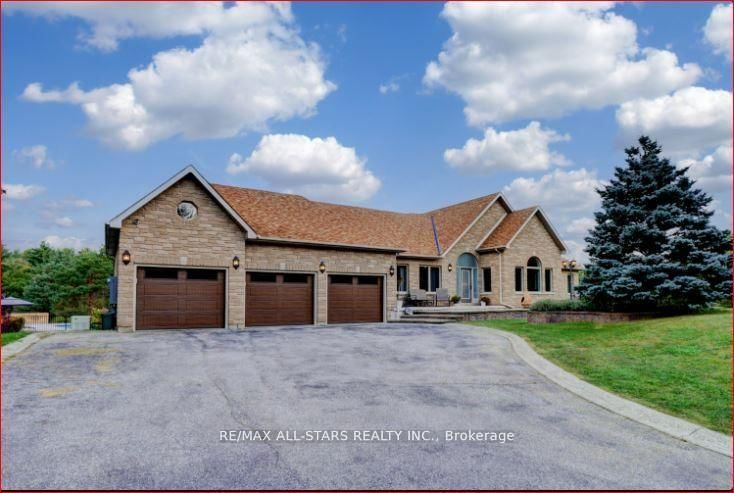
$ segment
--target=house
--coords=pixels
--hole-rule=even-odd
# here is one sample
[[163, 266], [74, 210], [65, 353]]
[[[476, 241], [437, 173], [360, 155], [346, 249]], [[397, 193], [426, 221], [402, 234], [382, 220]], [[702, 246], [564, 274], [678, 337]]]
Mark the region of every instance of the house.
[[431, 293], [441, 286], [460, 296], [462, 303], [476, 304], [487, 296], [492, 304], [519, 307], [522, 297], [528, 295], [534, 300], [568, 298], [561, 256], [566, 248], [540, 206], [515, 211], [500, 192], [423, 213], [402, 213], [317, 202], [295, 195], [211, 184], [190, 165], [109, 221], [105, 230], [107, 252], [114, 256], [117, 281], [117, 323], [120, 330], [159, 328], [211, 327], [240, 328], [263, 325], [314, 324], [386, 321], [409, 290], [424, 289]]

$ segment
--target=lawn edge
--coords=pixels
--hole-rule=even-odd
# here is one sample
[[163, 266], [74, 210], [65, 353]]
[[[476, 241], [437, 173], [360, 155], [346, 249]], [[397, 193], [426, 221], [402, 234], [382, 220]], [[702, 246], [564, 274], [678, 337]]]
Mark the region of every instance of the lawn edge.
[[[729, 457], [734, 457], [732, 436], [727, 435], [661, 412], [611, 393], [584, 381], [541, 356], [521, 336], [498, 329], [482, 326], [482, 330], [487, 330], [508, 340], [514, 352], [526, 363], [543, 376], [572, 393], [590, 402], [617, 414], [652, 428], [676, 438]], [[457, 326], [466, 327], [465, 323]]]
[[40, 335], [36, 333], [32, 333], [16, 341], [0, 347], [0, 361], [4, 362], [23, 351], [41, 339]]

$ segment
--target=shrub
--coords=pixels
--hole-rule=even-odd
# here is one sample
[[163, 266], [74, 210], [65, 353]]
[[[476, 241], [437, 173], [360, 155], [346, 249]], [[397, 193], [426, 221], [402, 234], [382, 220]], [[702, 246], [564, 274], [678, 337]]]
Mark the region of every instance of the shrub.
[[490, 305], [491, 303], [491, 301], [489, 297], [487, 296], [483, 296], [480, 298], [480, 302], [484, 302], [486, 305]]
[[592, 308], [585, 302], [581, 300], [541, 300], [532, 304], [530, 308], [531, 311], [586, 311]]
[[453, 295], [452, 297], [451, 295], [450, 302], [453, 304], [455, 304], [461, 301], [461, 297], [458, 295]]
[[3, 323], [2, 330], [3, 333], [8, 333], [17, 332], [21, 331], [24, 327], [25, 321], [23, 318], [12, 318], [7, 323]]

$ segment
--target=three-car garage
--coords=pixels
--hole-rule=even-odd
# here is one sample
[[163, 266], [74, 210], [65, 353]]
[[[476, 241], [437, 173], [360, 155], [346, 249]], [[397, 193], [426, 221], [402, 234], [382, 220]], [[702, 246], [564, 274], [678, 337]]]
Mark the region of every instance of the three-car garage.
[[[225, 326], [226, 294], [225, 270], [185, 268], [137, 267], [136, 307], [136, 329], [219, 328]], [[245, 300], [245, 323], [246, 327], [314, 324], [316, 317], [317, 274], [293, 272], [262, 272], [254, 271], [246, 273]], [[321, 277], [326, 284], [326, 301], [327, 323], [357, 323], [380, 322], [384, 321], [384, 276], [344, 274], [330, 274]]]

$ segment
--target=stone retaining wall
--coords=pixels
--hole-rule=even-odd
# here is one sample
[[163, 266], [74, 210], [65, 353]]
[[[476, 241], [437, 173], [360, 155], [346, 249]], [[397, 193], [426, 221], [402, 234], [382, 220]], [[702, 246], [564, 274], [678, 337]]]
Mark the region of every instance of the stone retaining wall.
[[633, 313], [611, 312], [570, 311], [550, 311], [546, 312], [536, 311], [532, 311], [527, 315], [528, 322], [532, 324], [553, 323], [576, 322], [593, 322], [600, 323], [623, 322], [652, 318], [657, 315], [653, 313]]

